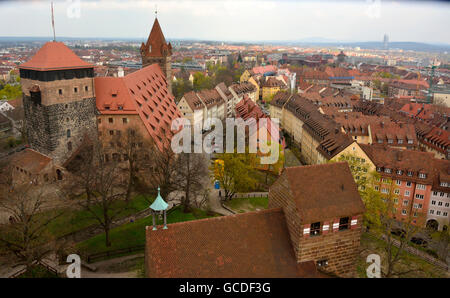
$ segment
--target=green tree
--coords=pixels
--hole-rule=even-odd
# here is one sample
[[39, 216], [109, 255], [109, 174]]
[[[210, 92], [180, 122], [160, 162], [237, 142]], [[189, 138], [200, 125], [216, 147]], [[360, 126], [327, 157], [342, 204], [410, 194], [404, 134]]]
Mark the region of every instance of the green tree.
[[15, 99], [22, 96], [22, 92], [21, 87], [20, 85], [16, 85], [6, 84], [2, 90], [0, 90], [0, 99], [4, 99], [9, 100]]
[[255, 163], [254, 156], [249, 154], [239, 153], [221, 153], [217, 155], [217, 159], [223, 161], [223, 163], [216, 163], [211, 170], [214, 172], [214, 180], [218, 180], [221, 186], [224, 190], [224, 195], [223, 200], [229, 200], [238, 192], [244, 192], [256, 185], [256, 180], [249, 175], [248, 173], [253, 170], [253, 166]]
[[212, 89], [213, 87], [213, 82], [211, 78], [212, 77], [207, 76], [200, 72], [198, 72], [194, 74], [193, 90], [198, 91], [205, 89]]

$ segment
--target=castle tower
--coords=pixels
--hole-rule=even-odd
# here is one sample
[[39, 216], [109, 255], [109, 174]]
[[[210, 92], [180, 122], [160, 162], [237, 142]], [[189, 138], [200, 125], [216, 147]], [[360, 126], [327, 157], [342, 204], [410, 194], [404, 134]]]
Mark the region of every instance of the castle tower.
[[160, 67], [166, 77], [168, 84], [169, 91], [172, 92], [171, 58], [172, 52], [172, 47], [170, 42], [167, 44], [163, 33], [160, 26], [157, 18], [155, 17], [154, 23], [148, 39], [146, 43], [141, 45], [141, 49], [142, 66], [145, 67], [151, 64], [157, 63]]
[[28, 61], [19, 66], [23, 95], [23, 101], [26, 123], [26, 131], [29, 143], [33, 149], [52, 158], [57, 162], [61, 164], [69, 158], [79, 146], [85, 136], [97, 138], [97, 131], [94, 86], [94, 66], [82, 60], [63, 43], [54, 41], [47, 43]]

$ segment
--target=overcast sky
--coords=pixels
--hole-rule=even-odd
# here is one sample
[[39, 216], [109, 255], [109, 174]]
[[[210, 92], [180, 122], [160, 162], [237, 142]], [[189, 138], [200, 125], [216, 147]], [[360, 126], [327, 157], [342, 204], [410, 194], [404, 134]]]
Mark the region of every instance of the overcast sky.
[[[343, 1], [233, 0], [189, 0], [140, 1], [110, 0], [55, 0], [55, 19], [57, 36], [74, 37], [112, 37], [147, 38], [154, 19], [155, 4], [157, 5], [158, 17], [166, 38], [190, 38], [212, 40], [254, 41], [259, 40], [297, 40], [313, 37], [318, 37], [340, 41], [381, 41], [386, 32], [389, 36], [390, 41], [409, 41], [450, 44], [450, 3], [440, 2], [365, 0]], [[39, 37], [52, 35], [50, 1], [0, 1], [0, 36], [32, 36]], [[76, 2], [80, 3], [78, 12]]]

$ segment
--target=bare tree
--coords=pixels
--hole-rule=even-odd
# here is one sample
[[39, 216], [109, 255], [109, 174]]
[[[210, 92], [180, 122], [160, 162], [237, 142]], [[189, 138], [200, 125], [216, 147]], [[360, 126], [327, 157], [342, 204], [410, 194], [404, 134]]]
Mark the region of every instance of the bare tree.
[[128, 187], [128, 181], [117, 157], [117, 153], [110, 154], [110, 151], [105, 150], [100, 142], [96, 141], [90, 146], [86, 147], [78, 161], [82, 163], [79, 167], [73, 166], [70, 179], [66, 180], [71, 181], [65, 189], [66, 193], [73, 191], [79, 195], [86, 194], [87, 200], [80, 198], [77, 203], [93, 217], [103, 229], [105, 233], [106, 240], [105, 241], [106, 246], [111, 246], [110, 233], [111, 227], [113, 222], [120, 217], [129, 206], [125, 200]]
[[10, 222], [1, 226], [0, 233], [0, 249], [9, 256], [9, 261], [16, 265], [25, 265], [28, 270], [36, 261], [38, 262], [56, 250], [56, 240], [48, 229], [50, 224], [56, 219], [62, 215], [62, 211], [47, 212], [43, 213], [42, 210], [47, 208], [47, 200], [42, 187], [29, 183], [14, 186], [14, 188], [2, 188], [0, 203], [0, 210], [10, 215]]
[[182, 153], [178, 156], [177, 163], [177, 177], [179, 181], [178, 185], [183, 192], [184, 196], [181, 203], [183, 207], [184, 212], [186, 213], [190, 211], [191, 201], [192, 199], [196, 200], [196, 198], [200, 193], [203, 188], [203, 185], [208, 176], [208, 170], [207, 161], [204, 155], [200, 154], [192, 153]]

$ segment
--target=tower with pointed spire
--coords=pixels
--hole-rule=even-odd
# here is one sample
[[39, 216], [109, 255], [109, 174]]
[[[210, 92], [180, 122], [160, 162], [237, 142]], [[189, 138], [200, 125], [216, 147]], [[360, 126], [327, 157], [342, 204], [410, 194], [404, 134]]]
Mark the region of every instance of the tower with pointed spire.
[[165, 75], [168, 83], [168, 87], [171, 93], [172, 91], [171, 61], [172, 51], [172, 47], [170, 41], [168, 44], [166, 41], [164, 35], [162, 31], [155, 12], [155, 20], [148, 39], [146, 43], [142, 43], [141, 48], [142, 68], [157, 62]]

